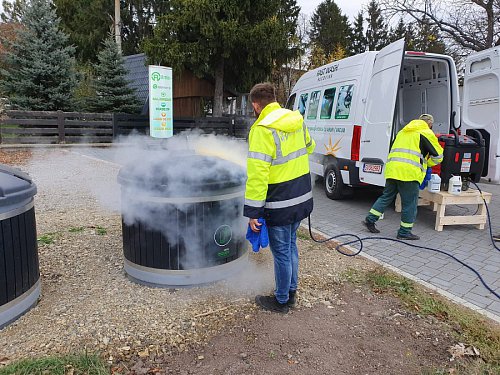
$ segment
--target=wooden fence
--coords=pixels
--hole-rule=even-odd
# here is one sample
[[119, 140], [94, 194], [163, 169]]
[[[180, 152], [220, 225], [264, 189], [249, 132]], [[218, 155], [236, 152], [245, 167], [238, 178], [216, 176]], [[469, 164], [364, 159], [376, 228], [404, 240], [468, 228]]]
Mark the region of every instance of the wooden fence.
[[[57, 111], [53, 112], [19, 111], [7, 111], [7, 117], [0, 121], [0, 144], [46, 144], [69, 143], [109, 143], [118, 137], [134, 133], [143, 134], [149, 134], [149, 119], [147, 115], [135, 115], [112, 113], [85, 113]], [[229, 116], [218, 118], [174, 118], [174, 134], [191, 129], [198, 129], [203, 132], [208, 133], [222, 134], [239, 138], [246, 138], [252, 121], [248, 118], [239, 116]]]

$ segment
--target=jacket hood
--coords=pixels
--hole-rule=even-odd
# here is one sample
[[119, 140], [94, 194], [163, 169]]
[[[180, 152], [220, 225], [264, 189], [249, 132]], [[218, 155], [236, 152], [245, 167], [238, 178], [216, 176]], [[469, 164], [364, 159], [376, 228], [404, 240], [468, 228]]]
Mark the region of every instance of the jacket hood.
[[302, 128], [303, 122], [303, 118], [299, 111], [290, 111], [290, 110], [281, 108], [278, 103], [274, 102], [267, 105], [262, 111], [254, 125], [267, 127], [288, 133], [294, 132]]
[[428, 125], [425, 121], [421, 120], [413, 120], [407, 124], [402, 130], [404, 132], [419, 132], [427, 130], [431, 130], [430, 129]]

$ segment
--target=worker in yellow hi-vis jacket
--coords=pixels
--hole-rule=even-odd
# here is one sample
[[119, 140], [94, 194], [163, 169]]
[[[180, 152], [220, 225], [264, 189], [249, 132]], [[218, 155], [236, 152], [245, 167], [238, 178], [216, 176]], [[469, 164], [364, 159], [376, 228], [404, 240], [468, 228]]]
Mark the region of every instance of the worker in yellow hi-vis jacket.
[[300, 112], [281, 108], [276, 99], [274, 87], [268, 83], [261, 83], [254, 86], [250, 93], [250, 99], [258, 119], [251, 127], [249, 135], [249, 151], [247, 161], [247, 179], [245, 197], [244, 215], [249, 218], [249, 227], [255, 232], [259, 232], [259, 218], [264, 218], [268, 228], [270, 248], [274, 259], [275, 281], [275, 296], [256, 296], [256, 303], [264, 309], [276, 312], [286, 313], [295, 302], [298, 277], [298, 250], [296, 244], [296, 232], [301, 221], [311, 213], [313, 208], [312, 190], [308, 156], [315, 149], [315, 144], [303, 122], [303, 118]]
[[419, 240], [418, 236], [412, 233], [413, 225], [416, 217], [419, 192], [419, 186], [425, 177], [427, 168], [441, 163], [443, 159], [443, 149], [432, 129], [434, 120], [432, 115], [422, 114], [418, 120], [414, 120], [407, 124], [397, 135], [389, 154], [385, 169], [386, 184], [382, 196], [378, 198], [372, 207], [363, 223], [371, 233], [380, 233], [374, 224], [382, 215], [386, 207], [392, 203], [399, 192], [401, 197], [402, 207], [400, 228], [397, 234], [397, 239], [408, 240]]

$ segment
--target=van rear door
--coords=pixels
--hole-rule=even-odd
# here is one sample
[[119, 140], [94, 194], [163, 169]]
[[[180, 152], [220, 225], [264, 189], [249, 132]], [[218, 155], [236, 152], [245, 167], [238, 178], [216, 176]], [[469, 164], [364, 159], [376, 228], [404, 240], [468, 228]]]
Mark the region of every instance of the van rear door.
[[383, 170], [389, 152], [392, 128], [395, 111], [399, 79], [404, 56], [405, 44], [404, 39], [400, 39], [379, 51], [375, 59], [373, 70], [366, 99], [366, 105], [363, 119], [360, 149], [360, 167], [359, 174], [361, 182], [382, 186], [386, 185]]

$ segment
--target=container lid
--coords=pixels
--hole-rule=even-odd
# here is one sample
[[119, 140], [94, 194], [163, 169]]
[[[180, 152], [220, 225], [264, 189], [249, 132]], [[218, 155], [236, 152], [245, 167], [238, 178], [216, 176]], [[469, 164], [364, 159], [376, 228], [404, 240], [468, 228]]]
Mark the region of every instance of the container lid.
[[139, 193], [172, 197], [190, 197], [201, 196], [209, 192], [215, 192], [242, 187], [245, 182], [246, 176], [244, 168], [232, 162], [217, 157], [188, 153], [175, 154], [165, 152], [159, 153], [151, 153], [146, 160], [142, 159], [123, 167], [120, 171], [118, 177], [118, 182], [123, 186], [137, 189]]
[[16, 205], [23, 204], [28, 199], [33, 197], [37, 191], [36, 185], [32, 181], [29, 175], [16, 168], [14, 168], [4, 164], [0, 164], [0, 213], [2, 213], [17, 208]]

